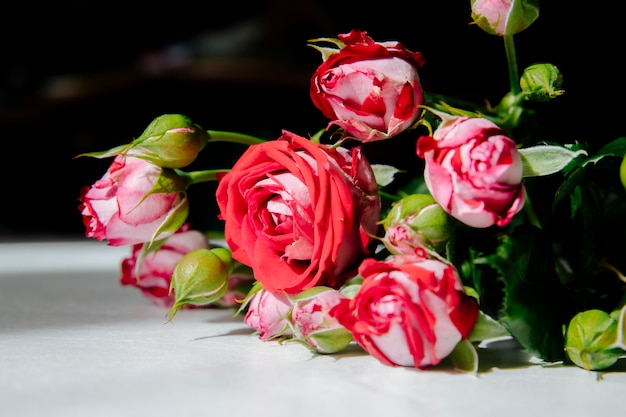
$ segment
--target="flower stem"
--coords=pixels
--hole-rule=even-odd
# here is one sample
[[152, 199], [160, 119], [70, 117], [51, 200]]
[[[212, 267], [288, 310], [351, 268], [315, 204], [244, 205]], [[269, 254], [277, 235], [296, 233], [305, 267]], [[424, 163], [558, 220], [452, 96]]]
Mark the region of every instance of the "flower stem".
[[540, 229], [542, 229], [542, 227], [541, 223], [538, 218], [534, 209], [532, 202], [529, 197], [528, 194], [526, 194], [524, 206], [524, 210], [531, 224], [535, 226]]
[[194, 184], [205, 182], [216, 181], [217, 179], [217, 175], [221, 173], [226, 173], [230, 171], [230, 169], [216, 169], [212, 170], [206, 170], [187, 172], [176, 170], [177, 174], [184, 180], [187, 186]]
[[509, 74], [510, 90], [513, 95], [519, 94], [521, 90], [519, 84], [519, 77], [516, 54], [514, 40], [513, 35], [503, 35], [504, 42]]
[[210, 136], [209, 142], [224, 142], [237, 143], [246, 145], [250, 145], [257, 144], [265, 142], [265, 140], [252, 136], [235, 132], [221, 131], [207, 130], [207, 132]]

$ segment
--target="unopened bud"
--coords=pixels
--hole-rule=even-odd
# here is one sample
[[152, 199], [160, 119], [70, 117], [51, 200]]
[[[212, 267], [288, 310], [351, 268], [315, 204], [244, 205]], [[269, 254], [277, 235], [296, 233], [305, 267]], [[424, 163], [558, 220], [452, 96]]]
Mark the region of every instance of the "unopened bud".
[[393, 241], [403, 241], [413, 247], [424, 246], [434, 249], [449, 238], [449, 217], [440, 205], [436, 203], [432, 196], [425, 194], [412, 194], [399, 200], [394, 203], [387, 216], [382, 223], [390, 239], [384, 244], [394, 246]]
[[205, 249], [201, 248], [190, 252], [183, 256], [175, 267], [170, 286], [170, 291], [174, 291], [175, 301], [167, 316], [171, 320], [181, 306], [188, 305], [207, 305], [219, 300], [226, 292], [228, 288], [228, 279], [232, 272], [234, 264], [229, 250], [222, 248]]
[[168, 114], [155, 118], [145, 130], [140, 137], [134, 140], [127, 151], [127, 155], [138, 157], [165, 168], [182, 168], [192, 163], [207, 143], [210, 137], [208, 133], [185, 116], [176, 114]]
[[538, 0], [510, 0], [506, 1], [498, 0], [471, 0], [471, 16], [474, 22], [482, 29], [489, 34], [501, 36], [508, 35], [513, 35], [524, 30], [532, 24], [537, 18], [539, 14], [539, 4]]
[[614, 348], [617, 335], [618, 322], [606, 312], [595, 309], [579, 312], [570, 322], [566, 332], [565, 345], [567, 354], [571, 361], [578, 366], [587, 370], [598, 370], [605, 369], [615, 364], [620, 357], [624, 354], [623, 350]]
[[563, 94], [564, 90], [561, 88], [563, 83], [562, 75], [557, 67], [551, 64], [543, 63], [545, 64], [535, 64], [526, 68], [520, 80], [520, 85], [522, 90], [530, 100], [540, 102], [550, 100]]

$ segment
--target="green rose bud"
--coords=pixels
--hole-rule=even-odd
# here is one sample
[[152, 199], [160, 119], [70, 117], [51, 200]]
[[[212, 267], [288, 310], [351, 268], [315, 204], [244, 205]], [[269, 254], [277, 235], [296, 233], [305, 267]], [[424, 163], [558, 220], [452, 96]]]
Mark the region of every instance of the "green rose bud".
[[530, 100], [541, 102], [550, 100], [563, 94], [565, 90], [561, 89], [563, 80], [560, 72], [558, 68], [551, 64], [534, 64], [525, 69], [520, 81], [520, 85], [523, 91]]
[[471, 0], [471, 16], [474, 22], [482, 29], [489, 34], [501, 36], [508, 35], [513, 35], [524, 30], [532, 24], [537, 18], [539, 14], [539, 0]]
[[185, 116], [176, 114], [166, 114], [154, 119], [139, 138], [135, 139], [126, 150], [126, 154], [144, 159], [159, 166], [167, 168], [182, 168], [192, 163], [207, 143], [210, 137], [208, 133]]
[[391, 209], [382, 223], [386, 231], [396, 226], [408, 226], [411, 230], [417, 234], [421, 242], [415, 242], [430, 246], [436, 246], [446, 241], [449, 236], [449, 218], [447, 214], [440, 205], [436, 203], [432, 196], [425, 194], [412, 194], [397, 201], [393, 204]]
[[614, 349], [617, 333], [618, 322], [606, 312], [596, 309], [592, 309], [579, 313], [572, 318], [566, 331], [565, 346], [567, 354], [571, 361], [578, 366], [587, 370], [599, 370], [607, 368], [614, 364], [625, 351], [618, 349]]
[[173, 318], [179, 308], [185, 305], [207, 305], [219, 300], [226, 292], [228, 288], [228, 279], [234, 268], [231, 251], [223, 248], [206, 249], [202, 248], [190, 252], [183, 256], [177, 264], [174, 270], [169, 290], [174, 292], [175, 301], [167, 316], [169, 320]]

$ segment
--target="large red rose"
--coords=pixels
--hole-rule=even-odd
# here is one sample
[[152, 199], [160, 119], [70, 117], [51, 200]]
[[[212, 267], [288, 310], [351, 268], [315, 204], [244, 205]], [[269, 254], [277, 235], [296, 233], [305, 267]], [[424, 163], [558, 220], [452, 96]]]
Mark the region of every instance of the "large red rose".
[[346, 45], [330, 56], [320, 65], [311, 78], [310, 95], [315, 105], [331, 120], [330, 125], [336, 125], [344, 129], [346, 133], [363, 142], [386, 139], [396, 135], [407, 129], [419, 117], [423, 96], [418, 71], [425, 63], [421, 54], [407, 50], [401, 43], [393, 41], [383, 42], [376, 42], [362, 31], [352, 29], [351, 33], [339, 35], [339, 40]]
[[379, 261], [372, 258], [366, 259], [359, 268], [359, 273], [365, 278], [354, 299], [341, 301], [330, 313], [353, 334], [354, 340], [370, 354], [385, 364], [423, 368], [437, 364], [451, 353], [458, 343], [468, 336], [478, 316], [478, 306], [475, 300], [466, 294], [455, 268], [451, 265], [435, 259], [426, 259], [410, 255], [397, 255], [386, 261]]
[[332, 148], [285, 131], [279, 139], [250, 146], [228, 173], [219, 180], [216, 196], [221, 218], [225, 221], [225, 239], [236, 260], [252, 268], [255, 277], [267, 291], [295, 293], [317, 285], [339, 286], [345, 278], [341, 275], [354, 268], [368, 250], [371, 235], [375, 235], [380, 213], [380, 199], [372, 169], [358, 147], [351, 150], [340, 147]]

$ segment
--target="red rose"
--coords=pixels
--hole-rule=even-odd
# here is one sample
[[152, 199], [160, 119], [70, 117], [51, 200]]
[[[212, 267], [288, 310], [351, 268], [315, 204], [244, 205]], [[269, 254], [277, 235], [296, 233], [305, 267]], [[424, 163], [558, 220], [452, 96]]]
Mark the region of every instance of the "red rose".
[[363, 142], [385, 139], [396, 135], [407, 129], [417, 118], [420, 113], [418, 106], [422, 104], [423, 98], [418, 72], [424, 63], [422, 55], [408, 50], [398, 42], [376, 43], [362, 31], [354, 30], [347, 34], [339, 35], [339, 39], [346, 45], [328, 57], [318, 68], [311, 78], [310, 94], [314, 104], [331, 120], [330, 124], [340, 126], [350, 135]]
[[255, 278], [269, 291], [295, 293], [317, 285], [339, 286], [344, 278], [340, 275], [355, 266], [367, 251], [371, 235], [375, 234], [380, 213], [380, 199], [372, 168], [358, 148], [351, 150], [340, 147], [334, 148], [312, 142], [287, 131], [277, 140], [250, 146], [233, 167], [219, 182], [216, 195], [221, 217], [225, 222], [225, 239], [236, 260], [252, 268]]
[[353, 335], [355, 341], [369, 353], [385, 364], [424, 368], [436, 364], [449, 355], [458, 343], [468, 336], [475, 323], [478, 313], [478, 304], [466, 294], [455, 268], [451, 265], [435, 259], [424, 259], [409, 255], [397, 255], [386, 261], [378, 261], [371, 258], [365, 260], [358, 270], [365, 280], [352, 300], [343, 300], [331, 312]]

